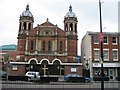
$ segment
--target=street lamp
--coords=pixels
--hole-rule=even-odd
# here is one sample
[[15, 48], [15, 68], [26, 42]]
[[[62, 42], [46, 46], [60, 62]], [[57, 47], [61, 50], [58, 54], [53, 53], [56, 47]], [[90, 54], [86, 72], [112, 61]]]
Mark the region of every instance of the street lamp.
[[85, 75], [88, 77], [90, 77], [90, 70], [88, 66], [89, 66], [89, 62], [90, 58], [87, 59], [85, 55], [84, 56], [84, 61], [86, 61], [85, 64], [86, 67], [85, 68], [87, 74]]

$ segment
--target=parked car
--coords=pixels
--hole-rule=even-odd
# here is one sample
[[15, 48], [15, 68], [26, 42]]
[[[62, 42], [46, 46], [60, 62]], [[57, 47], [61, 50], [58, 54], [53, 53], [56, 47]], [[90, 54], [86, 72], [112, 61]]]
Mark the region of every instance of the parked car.
[[0, 71], [0, 80], [7, 80], [7, 72], [5, 71]]
[[33, 71], [29, 71], [24, 75], [28, 76], [28, 81], [36, 81], [40, 80], [40, 73], [38, 72]]
[[85, 78], [85, 83], [87, 83], [91, 81], [91, 78], [87, 77], [83, 77]]
[[64, 81], [69, 82], [69, 78], [72, 77], [80, 77], [80, 75], [76, 74], [66, 74], [64, 77]]
[[[78, 82], [85, 82], [86, 83], [91, 81], [91, 79], [87, 77], [84, 77], [78, 74], [66, 74], [64, 77], [64, 81], [69, 82], [75, 81]], [[73, 77], [72, 78], [72, 79], [69, 78]]]

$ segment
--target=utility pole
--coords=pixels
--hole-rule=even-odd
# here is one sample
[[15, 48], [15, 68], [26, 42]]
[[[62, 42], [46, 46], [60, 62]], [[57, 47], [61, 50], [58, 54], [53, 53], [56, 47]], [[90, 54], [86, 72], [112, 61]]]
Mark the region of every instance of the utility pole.
[[100, 52], [101, 66], [101, 90], [104, 90], [104, 75], [103, 62], [103, 38], [102, 25], [102, 21], [101, 8], [101, 0], [99, 0], [99, 5], [100, 19], [100, 31], [99, 35], [100, 41], [99, 39], [100, 47]]

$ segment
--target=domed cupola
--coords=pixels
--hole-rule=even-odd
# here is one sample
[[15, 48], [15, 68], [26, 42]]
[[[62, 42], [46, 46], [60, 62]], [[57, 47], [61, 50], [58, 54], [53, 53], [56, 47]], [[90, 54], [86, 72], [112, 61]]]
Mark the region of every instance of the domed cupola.
[[34, 18], [32, 14], [29, 10], [29, 5], [26, 6], [26, 11], [25, 11], [20, 15], [19, 24], [19, 34], [28, 34], [28, 31], [32, 29], [33, 28]]
[[27, 17], [33, 17], [32, 13], [29, 11], [29, 5], [26, 6], [26, 11], [25, 11], [19, 16], [21, 17], [25, 16], [25, 17], [29, 16]]
[[78, 20], [77, 22], [77, 16], [76, 15], [72, 10], [72, 6], [70, 4], [69, 8], [69, 12], [64, 16], [64, 30], [66, 31], [67, 35], [77, 35], [77, 24]]
[[77, 18], [76, 14], [73, 12], [72, 11], [72, 6], [70, 4], [69, 9], [69, 11], [65, 16], [64, 18], [71, 18], [69, 17], [73, 18], [71, 17]]

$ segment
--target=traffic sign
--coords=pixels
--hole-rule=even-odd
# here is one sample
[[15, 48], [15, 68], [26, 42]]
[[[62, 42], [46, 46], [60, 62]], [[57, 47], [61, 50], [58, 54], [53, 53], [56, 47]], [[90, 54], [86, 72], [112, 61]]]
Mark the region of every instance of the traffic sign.
[[99, 44], [101, 42], [103, 42], [104, 38], [104, 36], [102, 32], [101, 31], [98, 35], [98, 40]]

